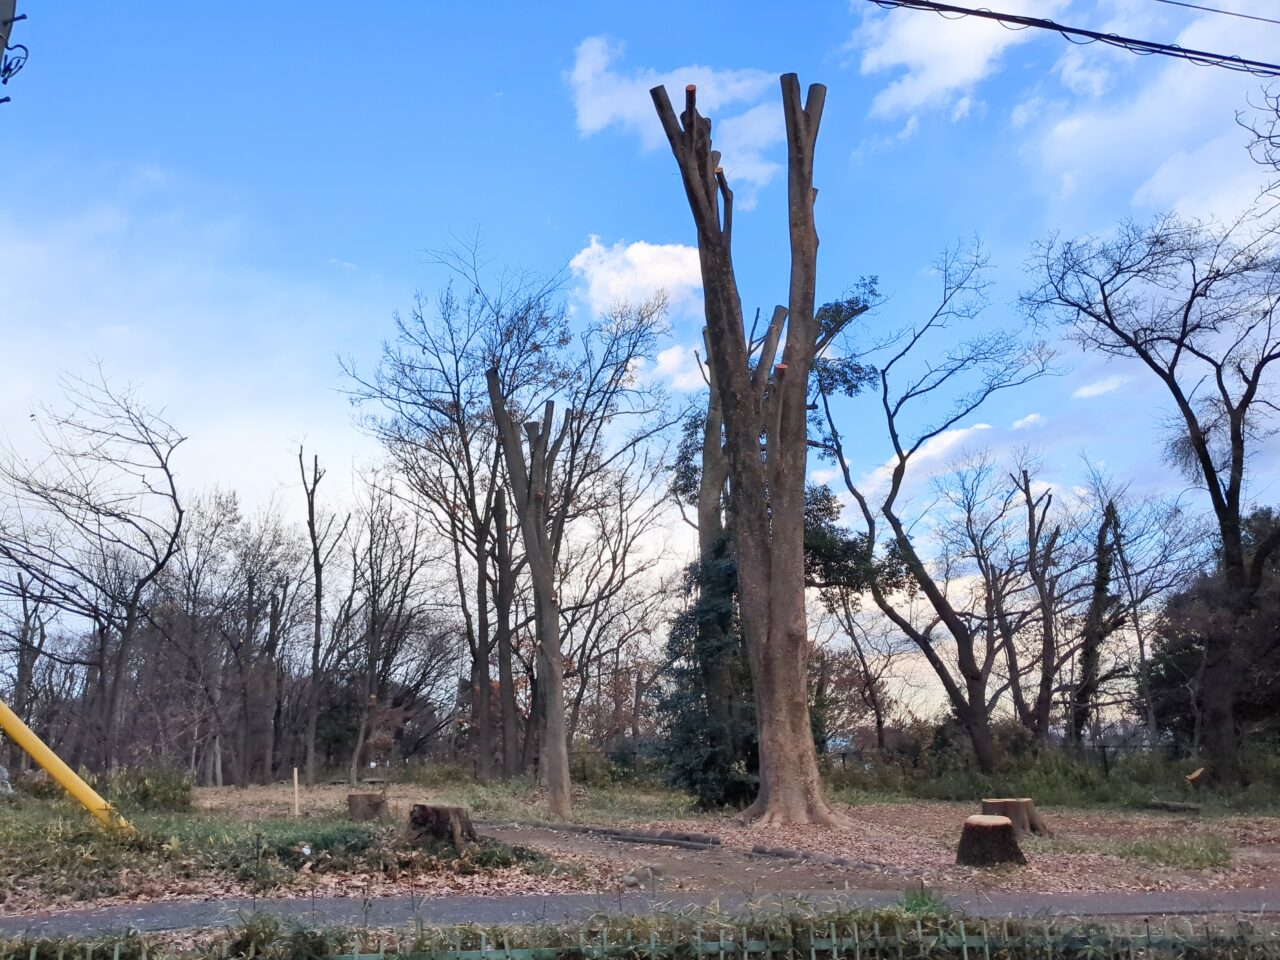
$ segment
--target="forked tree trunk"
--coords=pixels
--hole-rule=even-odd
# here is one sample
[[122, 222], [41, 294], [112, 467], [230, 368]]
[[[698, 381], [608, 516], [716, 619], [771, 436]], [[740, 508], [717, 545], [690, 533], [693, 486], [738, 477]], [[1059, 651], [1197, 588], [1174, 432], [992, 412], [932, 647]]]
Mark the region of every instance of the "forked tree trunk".
[[539, 682], [546, 718], [539, 752], [539, 775], [547, 790], [549, 814], [562, 819], [569, 815], [571, 808], [570, 778], [563, 682], [563, 662], [560, 644], [560, 616], [555, 581], [554, 557], [547, 524], [547, 502], [557, 456], [573, 412], [567, 413], [559, 433], [553, 440], [554, 405], [548, 400], [542, 420], [524, 424], [529, 443], [529, 458], [526, 462], [522, 444], [506, 408], [497, 369], [490, 369], [486, 376], [490, 400], [508, 472], [534, 592], [536, 630], [541, 668]]
[[[803, 104], [797, 76], [787, 73], [781, 82], [788, 151], [788, 200], [791, 265], [788, 307], [775, 310], [753, 371], [732, 259], [732, 193], [711, 144], [710, 121], [697, 114], [695, 86], [687, 86], [685, 111], [678, 119], [663, 86], [650, 91], [680, 171], [697, 230], [711, 373], [722, 408], [729, 465], [731, 521], [737, 553], [741, 618], [748, 648], [759, 725], [760, 793], [750, 812], [767, 822], [838, 822], [823, 798], [808, 711], [806, 656], [808, 649], [803, 553], [803, 507], [807, 444], [807, 395], [809, 374], [819, 334], [814, 315], [817, 239], [813, 216], [812, 158], [825, 97], [825, 86], [812, 85]], [[788, 331], [781, 364], [774, 363], [785, 322]]]

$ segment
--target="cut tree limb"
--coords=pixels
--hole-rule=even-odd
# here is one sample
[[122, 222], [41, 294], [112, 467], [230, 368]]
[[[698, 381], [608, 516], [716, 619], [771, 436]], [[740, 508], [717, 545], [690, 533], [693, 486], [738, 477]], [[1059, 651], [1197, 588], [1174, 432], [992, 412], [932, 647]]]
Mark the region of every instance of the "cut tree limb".
[[957, 850], [956, 861], [958, 865], [985, 867], [1011, 863], [1025, 865], [1027, 860], [1018, 845], [1013, 822], [1006, 816], [975, 815], [966, 818]]
[[1054, 835], [1045, 820], [1038, 812], [1032, 798], [990, 798], [981, 800], [981, 814], [991, 816], [1003, 816], [1010, 819], [1016, 833], [1021, 835], [1034, 834], [1047, 837]]

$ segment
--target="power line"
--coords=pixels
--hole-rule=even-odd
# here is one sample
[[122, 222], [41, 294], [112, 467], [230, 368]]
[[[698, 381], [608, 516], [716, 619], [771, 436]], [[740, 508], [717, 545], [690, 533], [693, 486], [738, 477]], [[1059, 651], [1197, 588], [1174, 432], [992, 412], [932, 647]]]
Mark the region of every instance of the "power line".
[[1272, 19], [1255, 15], [1205, 6], [1180, 0], [1155, 0], [1158, 2], [1206, 12], [1213, 13], [1272, 24], [1280, 25], [1280, 20]]
[[1139, 55], [1158, 54], [1183, 59], [1198, 65], [1215, 66], [1264, 78], [1280, 78], [1280, 64], [1270, 63], [1128, 37], [1061, 25], [1052, 20], [996, 12], [988, 9], [974, 9], [928, 0], [869, 0], [884, 9], [902, 8], [931, 11], [949, 19], [971, 16], [994, 21], [1010, 29], [1040, 28], [1056, 32], [1069, 42], [1080, 44], [1099, 42], [1124, 49]]

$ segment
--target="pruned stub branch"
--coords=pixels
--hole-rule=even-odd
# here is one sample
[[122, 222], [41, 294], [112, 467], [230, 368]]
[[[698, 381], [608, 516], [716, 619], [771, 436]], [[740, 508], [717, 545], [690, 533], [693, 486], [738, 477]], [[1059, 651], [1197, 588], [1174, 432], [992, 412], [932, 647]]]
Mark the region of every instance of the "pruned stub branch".
[[[713, 385], [721, 405], [730, 478], [730, 517], [738, 563], [739, 595], [760, 725], [761, 788], [753, 811], [767, 821], [831, 823], [837, 820], [822, 798], [807, 710], [807, 625], [804, 602], [803, 510], [807, 439], [807, 387], [818, 335], [814, 314], [818, 238], [814, 222], [813, 155], [826, 93], [823, 85], [812, 85], [803, 100], [797, 76], [788, 73], [780, 79], [787, 141], [789, 233], [791, 264], [787, 306], [776, 308], [754, 364], [732, 260], [733, 194], [712, 141], [710, 120], [698, 114], [695, 86], [686, 86], [684, 110], [678, 117], [663, 86], [650, 92], [675, 158], [697, 232], [704, 297], [708, 359]], [[782, 358], [775, 356], [786, 331]]]

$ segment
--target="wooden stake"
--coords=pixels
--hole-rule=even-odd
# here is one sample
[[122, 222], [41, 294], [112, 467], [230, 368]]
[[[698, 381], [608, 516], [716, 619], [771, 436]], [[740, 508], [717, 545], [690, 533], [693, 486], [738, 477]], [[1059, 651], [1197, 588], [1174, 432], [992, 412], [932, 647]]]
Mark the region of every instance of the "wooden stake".
[[293, 814], [296, 818], [300, 816], [299, 793], [299, 782], [298, 767], [293, 767], [293, 789], [294, 795]]

